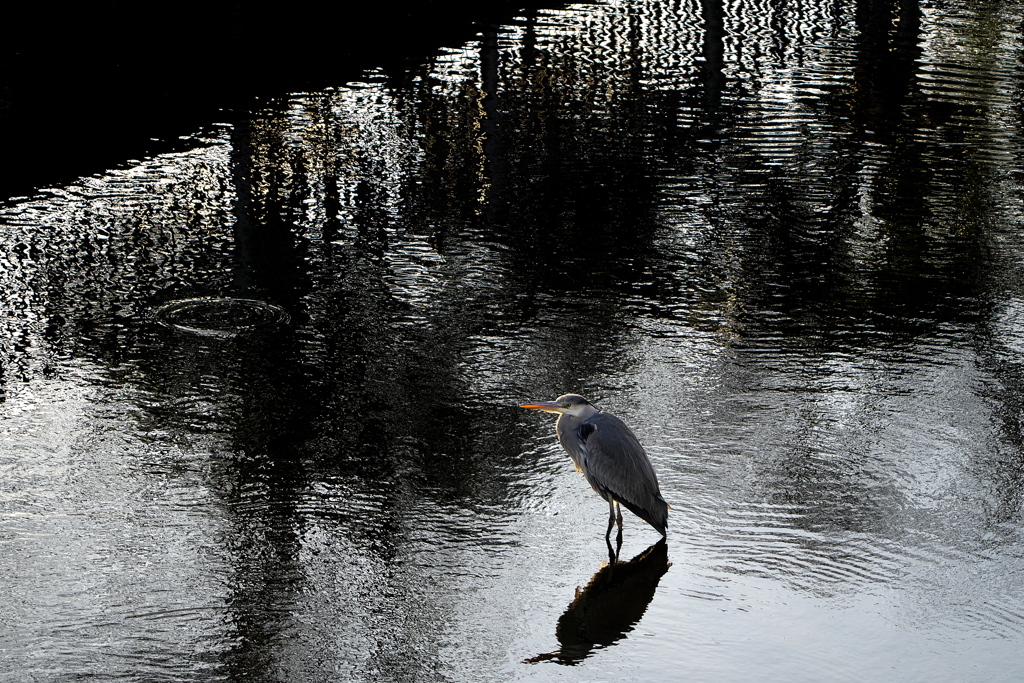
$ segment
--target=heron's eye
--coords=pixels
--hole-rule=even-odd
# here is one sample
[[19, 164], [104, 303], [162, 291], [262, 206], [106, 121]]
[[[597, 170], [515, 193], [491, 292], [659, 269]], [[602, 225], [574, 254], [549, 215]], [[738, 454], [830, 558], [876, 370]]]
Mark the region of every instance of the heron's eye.
[[568, 402], [564, 402], [558, 405], [562, 408], [568, 409], [571, 405], [572, 404]]

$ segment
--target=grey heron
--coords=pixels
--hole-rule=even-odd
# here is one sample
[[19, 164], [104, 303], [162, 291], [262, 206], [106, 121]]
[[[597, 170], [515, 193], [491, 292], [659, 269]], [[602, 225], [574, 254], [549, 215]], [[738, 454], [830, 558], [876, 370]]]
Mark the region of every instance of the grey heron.
[[636, 436], [622, 420], [593, 406], [585, 397], [575, 394], [566, 394], [552, 401], [521, 404], [522, 408], [535, 409], [558, 414], [556, 433], [559, 441], [590, 485], [609, 505], [609, 521], [605, 539], [609, 539], [614, 523], [618, 524], [617, 540], [621, 543], [622, 519], [620, 504], [648, 523], [664, 537], [666, 533], [669, 506], [661, 495], [656, 475], [648, 457]]

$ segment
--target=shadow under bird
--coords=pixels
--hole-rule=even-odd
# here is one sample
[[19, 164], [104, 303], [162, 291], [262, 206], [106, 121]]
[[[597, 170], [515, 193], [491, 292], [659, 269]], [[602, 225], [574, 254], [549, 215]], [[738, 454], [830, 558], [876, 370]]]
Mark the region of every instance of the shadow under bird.
[[595, 649], [610, 646], [626, 636], [640, 620], [654, 597], [659, 581], [669, 568], [666, 539], [662, 539], [633, 559], [625, 562], [612, 559], [598, 570], [585, 587], [576, 589], [575, 597], [558, 621], [556, 627], [556, 635], [560, 646], [558, 650], [526, 659], [526, 664], [552, 660], [565, 665], [574, 665], [586, 659]]
[[621, 544], [622, 530], [622, 516], [620, 504], [648, 523], [664, 537], [666, 533], [669, 506], [661, 495], [656, 475], [650, 461], [636, 436], [622, 420], [593, 406], [585, 397], [575, 394], [566, 394], [553, 401], [523, 404], [519, 407], [560, 414], [556, 423], [556, 433], [559, 441], [595, 491], [609, 503], [609, 520], [606, 535], [607, 540], [616, 521], [618, 525], [617, 541]]

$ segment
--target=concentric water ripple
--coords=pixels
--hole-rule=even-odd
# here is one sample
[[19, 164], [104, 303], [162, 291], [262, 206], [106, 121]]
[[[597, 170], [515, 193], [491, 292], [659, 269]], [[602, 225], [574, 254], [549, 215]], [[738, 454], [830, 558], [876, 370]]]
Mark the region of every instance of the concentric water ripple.
[[288, 323], [289, 319], [287, 312], [281, 307], [260, 300], [233, 298], [195, 298], [170, 302], [156, 310], [155, 315], [160, 322], [177, 330], [203, 336], [228, 338], [243, 333]]

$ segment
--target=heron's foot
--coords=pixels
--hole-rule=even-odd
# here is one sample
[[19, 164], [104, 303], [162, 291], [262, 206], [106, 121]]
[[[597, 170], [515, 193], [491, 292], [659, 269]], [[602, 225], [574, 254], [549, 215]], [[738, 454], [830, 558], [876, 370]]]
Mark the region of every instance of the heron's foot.
[[618, 549], [613, 549], [613, 547], [610, 539], [610, 535], [606, 535], [606, 543], [609, 556], [609, 565], [613, 565], [617, 562], [618, 554]]

